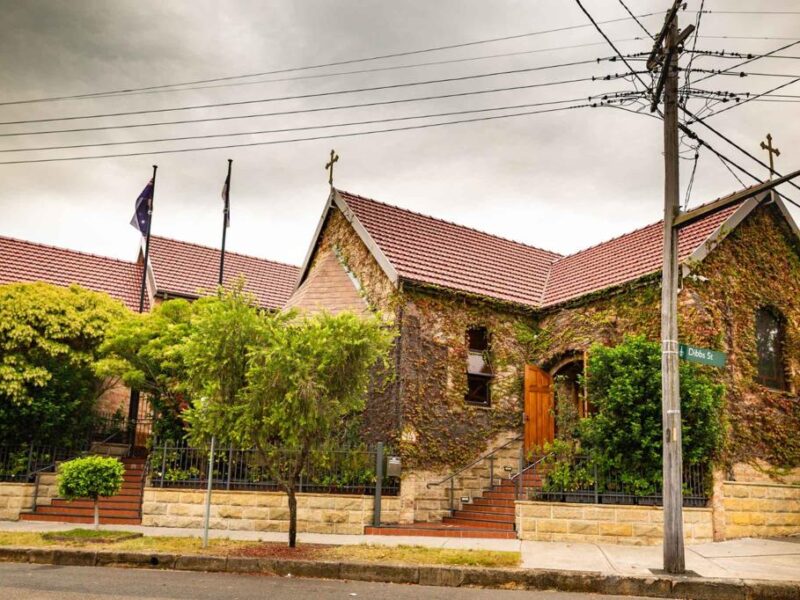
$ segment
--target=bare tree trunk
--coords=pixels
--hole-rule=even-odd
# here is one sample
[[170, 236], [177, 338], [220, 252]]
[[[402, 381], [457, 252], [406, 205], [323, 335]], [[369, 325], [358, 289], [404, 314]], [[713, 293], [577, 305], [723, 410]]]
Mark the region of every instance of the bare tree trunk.
[[95, 498], [94, 501], [94, 528], [95, 530], [99, 530], [99, 498]]
[[289, 547], [292, 548], [296, 547], [297, 527], [297, 502], [294, 483], [286, 488], [288, 498], [289, 514], [290, 523], [289, 524]]

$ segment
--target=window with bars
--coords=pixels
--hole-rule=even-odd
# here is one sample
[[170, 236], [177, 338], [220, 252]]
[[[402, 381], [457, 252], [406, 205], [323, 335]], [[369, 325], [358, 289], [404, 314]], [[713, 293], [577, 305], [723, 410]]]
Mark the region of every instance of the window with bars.
[[466, 333], [468, 349], [467, 372], [467, 392], [464, 400], [470, 404], [487, 407], [491, 405], [491, 383], [493, 375], [489, 359], [489, 335], [487, 329], [483, 327], [469, 328]]
[[757, 359], [757, 382], [772, 389], [786, 390], [786, 377], [783, 353], [785, 336], [784, 321], [781, 314], [777, 311], [771, 308], [764, 307], [757, 310], [755, 323], [756, 333]]

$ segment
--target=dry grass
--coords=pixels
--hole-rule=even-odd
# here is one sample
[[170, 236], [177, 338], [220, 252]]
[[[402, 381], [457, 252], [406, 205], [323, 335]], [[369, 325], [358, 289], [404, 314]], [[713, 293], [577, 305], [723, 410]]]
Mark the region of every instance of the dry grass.
[[394, 547], [370, 545], [358, 545], [356, 546], [340, 546], [323, 550], [319, 557], [332, 559], [422, 565], [448, 565], [494, 567], [514, 567], [519, 565], [521, 557], [519, 552], [479, 550], [465, 550], [402, 545]]
[[[87, 530], [72, 530], [68, 533], [69, 541], [47, 539], [42, 533], [26, 532], [0, 532], [0, 546], [68, 548], [83, 548], [93, 550], [116, 550], [179, 554], [190, 554], [286, 557], [288, 548], [282, 544], [222, 539], [210, 539], [208, 548], [203, 549], [201, 539], [193, 537], [141, 537], [116, 541], [97, 542], [92, 539], [96, 534]], [[432, 548], [417, 546], [400, 546], [394, 547], [370, 545], [333, 546], [299, 545], [297, 558], [328, 560], [352, 560], [357, 561], [420, 565], [449, 565], [495, 567], [514, 567], [519, 565], [521, 555], [517, 552]]]

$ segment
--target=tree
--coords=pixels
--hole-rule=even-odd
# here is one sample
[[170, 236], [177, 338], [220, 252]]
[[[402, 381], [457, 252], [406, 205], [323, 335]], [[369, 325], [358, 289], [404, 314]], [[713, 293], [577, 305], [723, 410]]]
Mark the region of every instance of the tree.
[[[193, 441], [213, 435], [256, 450], [261, 462], [287, 494], [290, 514], [289, 547], [296, 546], [297, 520], [296, 484], [310, 456], [322, 448], [349, 419], [363, 410], [371, 369], [379, 362], [386, 363], [392, 336], [376, 317], [364, 319], [348, 313], [301, 316], [289, 313], [244, 316], [235, 298], [229, 296], [200, 323], [187, 344], [187, 358], [196, 395], [193, 406], [187, 413]], [[233, 342], [238, 339], [245, 342], [245, 349]]]
[[123, 483], [125, 470], [123, 464], [116, 458], [96, 456], [86, 456], [61, 463], [58, 470], [58, 487], [59, 495], [69, 500], [81, 498], [89, 498], [93, 500], [94, 506], [94, 529], [99, 529], [99, 498], [112, 496], [120, 492]]
[[[651, 495], [661, 488], [662, 474], [661, 376], [661, 360], [660, 345], [641, 336], [631, 336], [615, 347], [594, 346], [589, 352], [588, 375], [588, 392], [593, 414], [580, 423], [581, 447], [592, 452], [599, 462], [600, 467], [619, 474], [623, 482], [639, 494]], [[691, 363], [682, 362], [680, 366], [683, 451], [685, 464], [709, 464], [719, 450], [722, 436], [721, 412], [724, 387], [714, 382], [702, 369]]]
[[163, 302], [148, 313], [138, 314], [112, 325], [100, 349], [102, 359], [94, 366], [98, 375], [105, 377], [119, 377], [128, 387], [146, 393], [154, 413], [154, 432], [157, 437], [169, 438], [180, 434], [181, 430], [178, 417], [185, 403], [186, 392], [184, 383], [185, 369], [181, 347], [188, 334], [195, 307], [186, 300], [176, 299]]
[[32, 441], [46, 442], [54, 444], [69, 443], [76, 438], [76, 430], [88, 426], [94, 403], [110, 384], [93, 371], [99, 347], [109, 326], [130, 316], [130, 312], [119, 302], [104, 294], [73, 286], [65, 288], [42, 283], [19, 283], [0, 286], [0, 439], [9, 444], [19, 444]]

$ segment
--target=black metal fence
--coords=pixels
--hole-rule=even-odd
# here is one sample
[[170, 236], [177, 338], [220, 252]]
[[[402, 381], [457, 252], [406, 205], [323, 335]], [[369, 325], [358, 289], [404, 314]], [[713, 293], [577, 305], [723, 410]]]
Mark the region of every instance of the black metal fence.
[[[534, 500], [555, 502], [629, 505], [662, 506], [663, 500], [659, 483], [651, 481], [641, 476], [625, 476], [615, 469], [603, 466], [601, 462], [588, 455], [578, 455], [566, 457], [548, 455], [533, 458], [518, 483], [518, 497]], [[707, 505], [711, 489], [710, 474], [703, 464], [685, 464], [683, 472], [683, 506], [688, 507], [703, 507]]]
[[54, 469], [56, 462], [67, 460], [76, 456], [88, 449], [84, 446], [69, 448], [61, 446], [55, 446], [32, 444], [21, 446], [0, 446], [0, 481], [24, 483], [32, 483], [37, 473]]
[[[313, 450], [305, 461], [297, 485], [298, 492], [304, 492], [373, 495], [376, 491], [377, 471], [381, 472], [381, 494], [390, 496], [399, 494], [399, 478], [384, 475], [386, 468], [377, 469], [378, 457], [383, 462], [390, 451], [379, 452], [376, 447]], [[209, 448], [198, 448], [176, 442], [163, 442], [155, 444], [149, 455], [148, 466], [151, 486], [165, 488], [206, 489], [209, 477]], [[232, 446], [215, 448], [210, 475], [213, 490], [246, 490], [279, 491], [284, 490], [271, 474], [270, 466], [263, 461], [259, 452], [253, 449], [239, 449]], [[288, 452], [277, 452], [276, 460], [296, 460], [296, 454]]]

